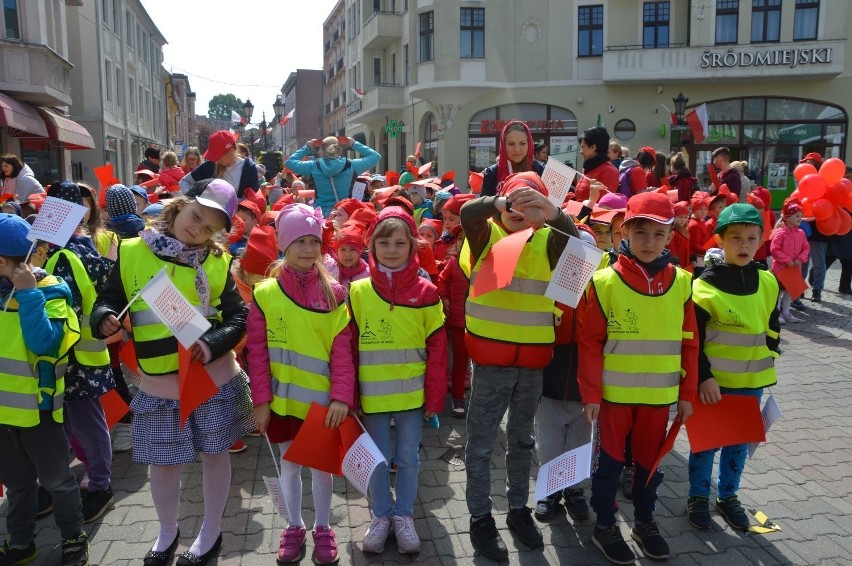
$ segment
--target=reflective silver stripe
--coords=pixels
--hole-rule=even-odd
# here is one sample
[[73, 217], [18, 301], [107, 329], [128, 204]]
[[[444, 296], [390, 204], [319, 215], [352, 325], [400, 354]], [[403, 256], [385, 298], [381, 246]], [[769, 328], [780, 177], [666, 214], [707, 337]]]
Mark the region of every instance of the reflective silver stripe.
[[94, 352], [104, 352], [108, 350], [106, 344], [103, 340], [89, 339], [81, 339], [78, 343], [74, 345], [73, 349], [77, 351]]
[[766, 345], [766, 333], [752, 334], [741, 334], [718, 330], [707, 330], [705, 341], [729, 346], [752, 347]]
[[17, 393], [5, 391], [0, 391], [0, 407], [4, 407], [16, 409], [33, 410], [38, 410], [38, 399], [37, 395], [30, 393]]
[[[146, 309], [147, 310], [133, 311], [131, 313], [131, 322], [133, 326], [142, 326], [162, 324], [160, 319], [153, 311]], [[219, 311], [212, 307], [207, 310], [211, 313], [207, 315], [207, 318], [212, 318], [218, 315]], [[203, 310], [201, 306], [195, 306], [196, 310], [203, 315]]]
[[757, 373], [774, 367], [774, 360], [771, 356], [765, 358], [754, 360], [735, 360], [727, 358], [713, 357], [707, 356], [711, 364], [711, 369], [724, 372], [733, 373]]
[[427, 349], [403, 349], [400, 350], [359, 351], [359, 361], [360, 365], [408, 364], [409, 363], [418, 363], [426, 360]]
[[84, 327], [88, 327], [90, 318], [89, 315], [83, 314], [82, 314], [80, 318], [80, 324], [81, 328]]
[[681, 352], [682, 341], [648, 340], [616, 340], [608, 339], [604, 346], [604, 354], [631, 355], [679, 355]]
[[278, 381], [273, 378], [273, 382], [274, 396], [289, 399], [309, 404], [315, 402], [324, 406], [329, 405], [329, 392], [322, 392], [302, 387], [292, 383], [283, 383]]
[[665, 388], [678, 386], [680, 382], [681, 378], [680, 372], [660, 373], [652, 373], [648, 372], [640, 373], [632, 373], [609, 370], [603, 370], [603, 384], [612, 386], [625, 387], [636, 387]]
[[270, 362], [294, 367], [312, 373], [330, 377], [330, 373], [329, 362], [290, 350], [279, 348], [269, 348], [269, 352]]
[[57, 379], [63, 377], [67, 368], [67, 362], [64, 363], [55, 365], [54, 368], [54, 374]]
[[360, 381], [359, 384], [362, 396], [378, 396], [410, 393], [424, 388], [425, 375], [420, 375], [411, 378], [381, 381]]
[[466, 303], [466, 314], [477, 319], [494, 322], [519, 326], [533, 326], [540, 327], [547, 326], [552, 327], [554, 323], [553, 312], [548, 312], [544, 313], [521, 311], [477, 304], [468, 299]]
[[26, 361], [13, 360], [5, 358], [0, 358], [0, 373], [11, 375], [30, 377], [34, 377], [34, 368]]
[[59, 394], [53, 397], [53, 410], [58, 410], [62, 408], [64, 401], [64, 393]]
[[[501, 291], [508, 291], [539, 296], [544, 294], [549, 284], [549, 281], [544, 281], [522, 278], [515, 276], [508, 286], [500, 288]], [[472, 286], [478, 276], [478, 272], [472, 275], [470, 282]]]

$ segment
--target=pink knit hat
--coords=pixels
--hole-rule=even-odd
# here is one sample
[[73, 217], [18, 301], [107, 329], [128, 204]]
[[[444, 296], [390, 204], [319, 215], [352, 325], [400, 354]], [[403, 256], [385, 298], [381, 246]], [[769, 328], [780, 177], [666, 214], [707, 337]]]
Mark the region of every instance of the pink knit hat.
[[303, 236], [310, 235], [314, 236], [321, 240], [324, 220], [320, 209], [314, 209], [304, 204], [296, 203], [285, 206], [280, 212], [276, 220], [276, 229], [278, 236], [278, 248], [284, 253], [293, 241]]

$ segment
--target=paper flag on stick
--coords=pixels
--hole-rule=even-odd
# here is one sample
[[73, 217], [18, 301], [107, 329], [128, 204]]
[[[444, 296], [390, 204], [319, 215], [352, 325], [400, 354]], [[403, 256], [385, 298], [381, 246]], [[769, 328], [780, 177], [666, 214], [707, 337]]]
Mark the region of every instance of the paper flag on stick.
[[[341, 447], [340, 435], [337, 429], [331, 429], [324, 426], [328, 408], [313, 402], [295, 438], [283, 457], [284, 459], [298, 464], [342, 476], [340, 447]], [[354, 422], [360, 435], [360, 427]]]
[[804, 294], [808, 287], [802, 275], [802, 270], [800, 266], [787, 266], [776, 273], [776, 277], [783, 287], [791, 296], [791, 300], [795, 300]]
[[103, 191], [114, 184], [118, 184], [119, 182], [114, 173], [114, 167], [112, 163], [108, 163], [102, 166], [93, 168], [93, 172], [98, 180], [100, 188]]
[[711, 183], [718, 189], [720, 187], [720, 183], [718, 175], [718, 172], [715, 167], [712, 163], [707, 163], [707, 169], [710, 176]]
[[773, 228], [772, 223], [772, 215], [771, 211], [765, 210], [761, 212], [763, 224], [763, 241], [764, 243], [770, 240]]
[[364, 195], [366, 188], [366, 183], [358, 181], [353, 184], [351, 194], [351, 198], [360, 202], [363, 200]]
[[514, 271], [525, 244], [533, 233], [533, 228], [528, 228], [506, 236], [493, 245], [487, 254], [474, 280], [470, 296], [475, 297], [508, 286], [513, 278]]
[[357, 490], [366, 496], [370, 479], [375, 469], [380, 463], [388, 463], [375, 443], [368, 433], [363, 432], [347, 451], [342, 462], [342, 468], [343, 474]]
[[563, 454], [541, 466], [537, 476], [535, 491], [535, 500], [542, 500], [547, 496], [574, 485], [591, 476], [592, 448], [591, 442]]
[[677, 418], [673, 422], [662, 445], [657, 457], [653, 465], [650, 469], [646, 483], [647, 486], [665, 455], [671, 451], [674, 446], [677, 436], [684, 422]]
[[[783, 414], [777, 402], [772, 394], [770, 394], [761, 412], [762, 421], [764, 426], [764, 433], [768, 432], [772, 426]], [[759, 445], [758, 443], [749, 443], [748, 450], [749, 458], [752, 458]]]
[[546, 296], [573, 308], [577, 307], [586, 287], [600, 263], [603, 255], [603, 251], [574, 237], [569, 237], [569, 241], [561, 255], [545, 293]]
[[104, 411], [107, 428], [112, 429], [131, 409], [115, 388], [100, 397], [100, 402]]
[[134, 341], [131, 339], [124, 343], [119, 350], [119, 358], [125, 365], [135, 373], [139, 373], [138, 363], [136, 354]]
[[687, 420], [686, 425], [690, 446], [690, 451], [694, 453], [725, 446], [765, 441], [765, 435], [758, 398], [750, 395], [723, 394], [720, 402], [708, 405], [697, 400], [693, 405], [694, 411], [691, 417]]
[[218, 388], [213, 381], [201, 362], [191, 360], [191, 351], [178, 343], [179, 369], [178, 375], [179, 383], [180, 411], [181, 427], [185, 426], [187, 420], [192, 412], [202, 404], [217, 394]]
[[552, 157], [548, 157], [542, 176], [542, 180], [548, 191], [548, 199], [556, 206], [560, 208], [565, 201], [571, 188], [575, 185], [580, 175], [577, 171]]
[[63, 248], [76, 230], [88, 209], [84, 207], [68, 201], [53, 197], [47, 197], [37, 215], [34, 223], [27, 236], [28, 241], [34, 242], [42, 240]]
[[263, 480], [272, 499], [274, 508], [280, 517], [285, 520], [289, 518], [287, 513], [285, 501], [284, 502], [282, 487], [280, 483], [281, 479], [278, 477], [271, 477], [263, 476]]
[[189, 348], [211, 327], [211, 323], [199, 313], [197, 309], [183, 296], [169, 278], [165, 266], [145, 286], [140, 292], [141, 296], [149, 307], [172, 332], [177, 339], [185, 348]]

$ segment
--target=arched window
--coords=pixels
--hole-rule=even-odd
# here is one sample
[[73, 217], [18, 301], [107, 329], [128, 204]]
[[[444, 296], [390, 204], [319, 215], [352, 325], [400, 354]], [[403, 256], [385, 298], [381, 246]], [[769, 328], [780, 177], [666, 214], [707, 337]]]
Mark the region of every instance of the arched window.
[[427, 162], [432, 162], [436, 160], [437, 156], [437, 146], [438, 122], [434, 113], [427, 112], [423, 118], [421, 156]]

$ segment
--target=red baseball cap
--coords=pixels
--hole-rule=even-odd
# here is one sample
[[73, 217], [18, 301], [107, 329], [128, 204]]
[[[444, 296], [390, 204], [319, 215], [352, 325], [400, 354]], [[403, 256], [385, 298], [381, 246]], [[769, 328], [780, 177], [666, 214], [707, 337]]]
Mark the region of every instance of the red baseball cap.
[[672, 224], [674, 217], [673, 205], [667, 196], [656, 192], [647, 192], [637, 194], [628, 200], [624, 221], [626, 223], [635, 218], [642, 218], [663, 224]]
[[236, 147], [236, 143], [231, 132], [225, 130], [221, 130], [213, 133], [209, 136], [208, 147], [203, 156], [205, 160], [216, 162], [228, 152]]

